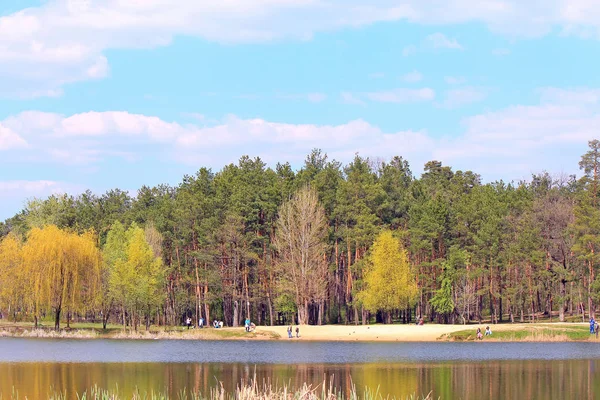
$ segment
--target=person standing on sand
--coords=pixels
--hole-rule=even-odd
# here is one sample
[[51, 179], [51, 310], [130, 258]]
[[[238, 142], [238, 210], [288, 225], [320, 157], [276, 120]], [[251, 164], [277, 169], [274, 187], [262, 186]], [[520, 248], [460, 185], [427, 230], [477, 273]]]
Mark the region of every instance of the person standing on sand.
[[594, 334], [595, 332], [595, 322], [594, 317], [591, 317], [590, 320], [590, 334]]
[[297, 338], [301, 337], [299, 335], [299, 331], [300, 331], [299, 327], [300, 326], [296, 327], [296, 338]]
[[292, 333], [292, 326], [290, 325], [287, 329], [288, 337], [289, 339], [293, 338]]

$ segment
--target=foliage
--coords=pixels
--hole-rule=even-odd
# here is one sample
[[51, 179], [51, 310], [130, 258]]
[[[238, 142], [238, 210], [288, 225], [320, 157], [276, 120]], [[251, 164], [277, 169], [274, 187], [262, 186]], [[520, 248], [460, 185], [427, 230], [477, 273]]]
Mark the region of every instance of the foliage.
[[[29, 201], [24, 209], [0, 224], [0, 311], [16, 320], [34, 320], [51, 314], [55, 321], [92, 319], [137, 328], [139, 324], [178, 325], [190, 317], [196, 322], [220, 319], [228, 326], [238, 326], [249, 316], [256, 324], [275, 324], [295, 310], [304, 323], [367, 323], [393, 317], [409, 322], [414, 316], [438, 322], [503, 321], [534, 321], [539, 318], [586, 319], [594, 315], [600, 297], [600, 141], [593, 140], [580, 160], [581, 178], [554, 176], [541, 172], [522, 182], [483, 182], [476, 172], [455, 170], [433, 159], [425, 164], [422, 176], [415, 176], [402, 156], [383, 161], [357, 156], [346, 166], [317, 149], [312, 151], [298, 170], [285, 161], [270, 168], [262, 159], [245, 156], [215, 172], [203, 167], [176, 185], [142, 186], [135, 195], [116, 188], [103, 194], [57, 195]], [[375, 256], [381, 232], [401, 236], [390, 249], [398, 263]], [[403, 287], [404, 273], [412, 273], [410, 288], [384, 296], [393, 287]]]
[[418, 292], [415, 278], [408, 261], [408, 253], [403, 247], [399, 239], [395, 237], [391, 231], [385, 230], [378, 235], [372, 247], [365, 273], [365, 288], [360, 292], [359, 297], [366, 309], [373, 312], [378, 311], [390, 312], [396, 309], [404, 309], [412, 305]]

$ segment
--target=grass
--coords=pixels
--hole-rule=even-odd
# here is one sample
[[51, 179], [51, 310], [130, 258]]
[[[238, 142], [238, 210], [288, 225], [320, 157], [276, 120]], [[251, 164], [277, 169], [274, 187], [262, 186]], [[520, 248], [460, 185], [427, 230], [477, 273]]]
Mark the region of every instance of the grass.
[[[227, 393], [221, 384], [206, 395], [185, 389], [180, 391], [176, 396], [170, 397], [166, 394], [158, 392], [141, 392], [137, 390], [130, 396], [122, 396], [117, 389], [113, 391], [104, 389], [94, 386], [88, 391], [76, 394], [76, 397], [69, 396], [65, 393], [56, 393], [49, 395], [48, 400], [65, 400], [69, 398], [75, 398], [79, 400], [181, 400], [405, 400], [433, 400], [431, 393], [424, 396], [414, 395], [401, 399], [390, 396], [384, 396], [378, 391], [373, 391], [367, 388], [360, 396], [353, 384], [351, 390], [346, 396], [331, 385], [327, 385], [326, 380], [321, 385], [313, 386], [305, 384], [296, 390], [292, 390], [286, 386], [280, 387], [275, 387], [269, 384], [258, 385], [254, 379], [248, 383], [238, 386], [234, 393]], [[10, 400], [20, 400], [18, 392], [13, 391]]]
[[102, 323], [71, 323], [69, 330], [62, 326], [60, 331], [54, 331], [54, 324], [44, 324], [35, 329], [32, 323], [14, 322], [0, 321], [0, 337], [56, 338], [85, 339], [103, 338], [114, 339], [179, 339], [202, 340], [273, 339], [280, 339], [280, 334], [267, 330], [262, 330], [255, 332], [245, 332], [244, 327], [215, 329], [213, 328], [191, 329], [184, 327], [164, 327], [152, 326], [147, 332], [144, 326], [139, 327], [138, 332], [128, 329], [123, 329], [122, 325], [107, 325], [107, 329], [103, 329]]
[[[555, 342], [596, 340], [594, 336], [589, 334], [589, 327], [580, 325], [570, 325], [558, 324], [555, 326], [534, 326], [515, 329], [511, 329], [510, 325], [502, 326], [492, 326], [493, 332], [492, 336], [484, 336], [483, 341], [502, 341], [525, 342]], [[458, 331], [442, 336], [442, 340], [461, 341], [476, 341], [476, 326], [470, 329]]]

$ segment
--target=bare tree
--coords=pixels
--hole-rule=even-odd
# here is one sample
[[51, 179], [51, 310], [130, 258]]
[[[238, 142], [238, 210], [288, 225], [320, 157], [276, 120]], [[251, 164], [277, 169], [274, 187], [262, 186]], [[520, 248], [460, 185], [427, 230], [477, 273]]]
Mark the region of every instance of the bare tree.
[[280, 278], [280, 290], [293, 295], [298, 309], [298, 324], [307, 324], [309, 320], [309, 307], [313, 302], [317, 302], [321, 315], [327, 287], [327, 264], [325, 256], [326, 246], [327, 224], [324, 210], [319, 203], [317, 193], [308, 186], [299, 190], [292, 199], [284, 203], [280, 208], [276, 234], [274, 243], [279, 253], [279, 257], [276, 263]]
[[476, 308], [477, 302], [477, 292], [473, 280], [465, 275], [460, 278], [455, 289], [455, 300], [456, 310], [462, 319], [464, 325], [471, 319], [470, 318], [471, 311]]

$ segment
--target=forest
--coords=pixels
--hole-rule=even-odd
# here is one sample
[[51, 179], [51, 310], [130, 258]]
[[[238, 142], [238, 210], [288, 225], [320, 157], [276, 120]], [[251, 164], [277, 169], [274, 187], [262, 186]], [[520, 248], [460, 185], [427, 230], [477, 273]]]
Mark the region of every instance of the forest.
[[527, 182], [485, 182], [473, 171], [456, 171], [438, 161], [427, 162], [420, 177], [414, 176], [407, 161], [397, 156], [386, 162], [357, 156], [346, 165], [331, 159], [319, 149], [312, 150], [298, 171], [285, 162], [270, 168], [260, 159], [246, 156], [216, 172], [204, 167], [175, 186], [140, 187], [135, 197], [118, 188], [99, 195], [88, 191], [76, 196], [65, 194], [29, 200], [22, 211], [0, 224], [0, 309], [4, 318], [38, 323], [38, 319], [51, 319], [56, 325], [80, 320], [119, 323], [134, 329], [156, 325], [181, 325], [185, 319], [223, 320], [226, 326], [239, 326], [247, 316], [257, 325], [322, 324], [414, 323], [418, 318], [439, 323], [499, 322], [580, 319], [593, 316], [600, 301], [600, 198], [600, 141], [593, 140], [580, 162], [581, 177], [535, 174]]

